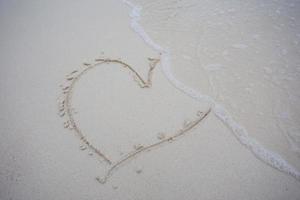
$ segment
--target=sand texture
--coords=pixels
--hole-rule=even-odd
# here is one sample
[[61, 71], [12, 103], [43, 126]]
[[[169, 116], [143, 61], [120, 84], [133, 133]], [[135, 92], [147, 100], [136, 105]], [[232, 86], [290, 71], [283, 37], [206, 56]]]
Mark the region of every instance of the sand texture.
[[300, 199], [300, 106], [300, 5], [298, 1], [227, 1], [172, 0], [158, 1], [136, 0], [131, 2], [119, 0], [61, 1], [13, 1], [0, 1], [0, 56], [1, 60], [0, 77], [0, 200], [72, 199], [77, 200], [156, 200], [237, 199], [254, 200]]

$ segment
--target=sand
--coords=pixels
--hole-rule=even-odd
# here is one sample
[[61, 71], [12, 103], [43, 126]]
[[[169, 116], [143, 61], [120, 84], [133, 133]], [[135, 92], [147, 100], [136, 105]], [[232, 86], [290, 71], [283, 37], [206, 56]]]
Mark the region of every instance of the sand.
[[[86, 2], [80, 1], [23, 2], [13, 1], [0, 3], [1, 44], [0, 103], [1, 107], [0, 178], [0, 199], [184, 199], [300, 199], [299, 180], [275, 169], [258, 159], [252, 152], [239, 142], [232, 132], [215, 114], [211, 113], [184, 137], [139, 155], [116, 170], [105, 184], [100, 184], [95, 178], [104, 175], [110, 166], [89, 149], [80, 150], [82, 144], [73, 131], [64, 128], [64, 119], [58, 116], [58, 105], [61, 92], [60, 84], [65, 83], [66, 75], [74, 70], [83, 69], [82, 62], [91, 63], [97, 58], [108, 58], [119, 59], [131, 65], [146, 79], [148, 68], [148, 57], [160, 58], [159, 53], [145, 43], [131, 27], [130, 7], [121, 1], [95, 1]], [[180, 1], [176, 2], [144, 1], [134, 1], [134, 5], [142, 5], [140, 24], [155, 42], [171, 50], [171, 68], [176, 78], [197, 91], [210, 96], [227, 109], [233, 118], [247, 130], [250, 137], [255, 139], [267, 149], [278, 154], [292, 166], [300, 171], [300, 163], [298, 151], [299, 105], [299, 26], [299, 4], [293, 1], [264, 3], [256, 2]], [[134, 149], [134, 145], [144, 145], [158, 140], [162, 131], [168, 135], [183, 126], [185, 120], [194, 120], [198, 111], [205, 111], [213, 105], [204, 101], [197, 101], [175, 88], [165, 76], [161, 62], [154, 70], [152, 88], [141, 89], [126, 70], [116, 65], [100, 66], [83, 77], [75, 87], [73, 102], [75, 117], [90, 142], [102, 150], [115, 162]]]

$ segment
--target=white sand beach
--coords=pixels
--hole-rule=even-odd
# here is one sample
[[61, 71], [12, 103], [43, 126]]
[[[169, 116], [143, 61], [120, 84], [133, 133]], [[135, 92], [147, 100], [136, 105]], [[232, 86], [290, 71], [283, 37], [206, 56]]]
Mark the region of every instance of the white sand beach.
[[[300, 55], [300, 2], [296, 0], [280, 1], [257, 1], [141, 0], [128, 1], [116, 0], [66, 1], [13, 1], [0, 1], [0, 56], [1, 60], [0, 77], [0, 160], [0, 200], [72, 199], [101, 200], [171, 200], [245, 199], [249, 200], [300, 199]], [[98, 62], [94, 59], [113, 59], [119, 62]], [[129, 64], [136, 73], [118, 61]], [[152, 76], [148, 76], [148, 71], [153, 67]], [[106, 183], [98, 182], [107, 176]], [[153, 59], [160, 59], [156, 66]]]

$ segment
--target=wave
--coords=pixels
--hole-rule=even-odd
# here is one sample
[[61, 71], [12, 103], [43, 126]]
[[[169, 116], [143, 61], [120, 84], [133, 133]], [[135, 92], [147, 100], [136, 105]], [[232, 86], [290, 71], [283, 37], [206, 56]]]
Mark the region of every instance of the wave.
[[139, 21], [141, 18], [142, 7], [134, 4], [127, 0], [123, 0], [124, 3], [132, 9], [129, 15], [131, 19], [130, 22], [131, 28], [143, 39], [146, 44], [161, 55], [161, 62], [162, 70], [164, 75], [172, 85], [178, 89], [192, 98], [198, 101], [205, 101], [210, 103], [212, 107], [212, 110], [218, 119], [221, 121], [229, 128], [240, 143], [251, 151], [255, 156], [266, 164], [272, 167], [293, 177], [300, 182], [300, 172], [285, 160], [278, 154], [265, 148], [257, 141], [254, 138], [250, 137], [246, 129], [236, 121], [232, 117], [226, 109], [222, 105], [218, 103], [211, 97], [207, 95], [201, 93], [189, 87], [177, 79], [173, 74], [171, 68], [171, 53], [169, 49], [161, 46], [153, 41], [140, 24]]

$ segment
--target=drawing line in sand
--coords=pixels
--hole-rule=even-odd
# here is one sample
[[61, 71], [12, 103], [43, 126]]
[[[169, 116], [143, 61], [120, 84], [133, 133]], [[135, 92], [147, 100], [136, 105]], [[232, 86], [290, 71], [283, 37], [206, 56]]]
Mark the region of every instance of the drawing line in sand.
[[96, 176], [96, 180], [101, 183], [105, 183], [108, 179], [122, 164], [138, 155], [138, 154], [152, 150], [154, 148], [166, 143], [171, 142], [180, 137], [184, 135], [199, 124], [210, 113], [211, 109], [205, 112], [198, 111], [197, 118], [193, 121], [189, 122], [185, 122], [183, 126], [169, 137], [163, 137], [160, 132], [158, 136], [159, 141], [146, 146], [141, 145], [136, 147], [134, 151], [130, 152], [118, 161], [113, 161], [105, 154], [93, 145], [92, 141], [89, 141], [84, 133], [80, 128], [73, 115], [72, 100], [72, 95], [76, 84], [84, 74], [85, 74], [96, 67], [104, 64], [113, 63], [121, 66], [129, 70], [133, 75], [135, 81], [136, 81], [140, 88], [150, 88], [152, 84], [152, 78], [153, 72], [160, 59], [148, 58], [149, 62], [150, 62], [148, 71], [147, 80], [144, 80], [136, 70], [132, 67], [124, 62], [120, 60], [114, 59], [95, 59], [95, 63], [83, 63], [85, 68], [81, 70], [75, 70], [65, 77], [67, 82], [65, 85], [61, 85], [62, 89], [62, 99], [59, 103], [59, 113], [60, 117], [64, 117], [67, 121], [64, 122], [64, 127], [74, 131], [79, 138], [86, 146], [81, 146], [81, 150], [88, 148], [93, 151], [96, 155], [104, 160], [110, 167], [103, 178], [97, 177]]

